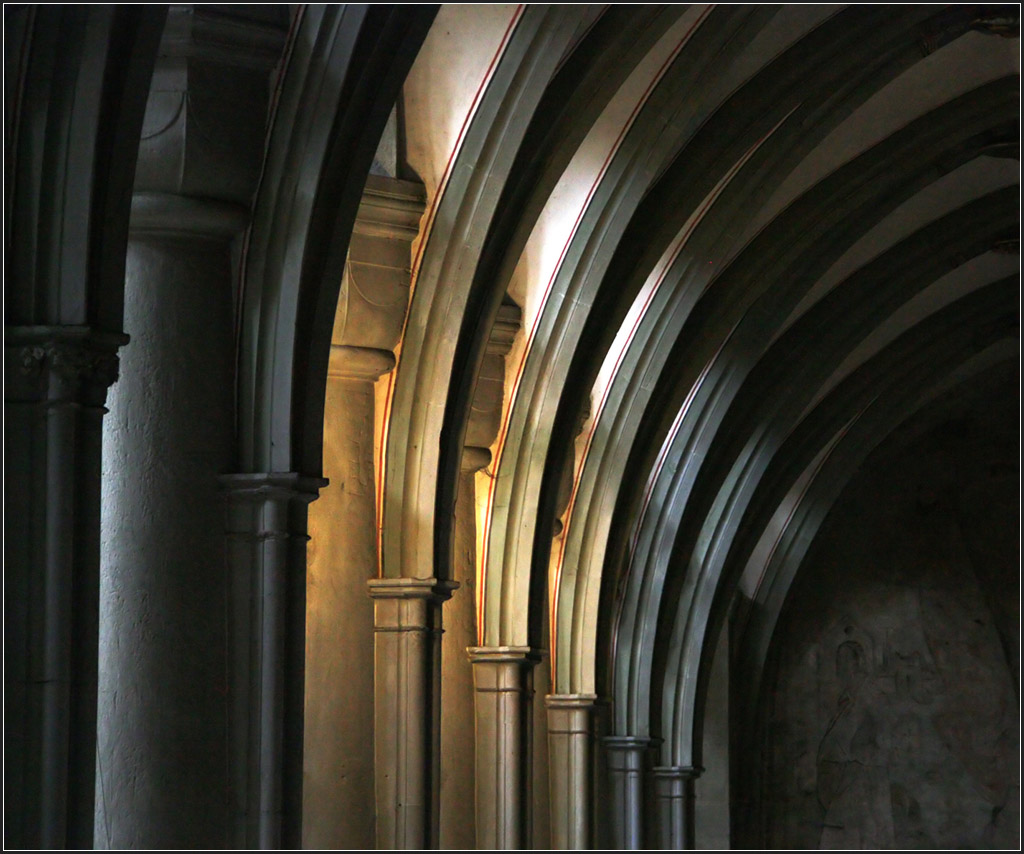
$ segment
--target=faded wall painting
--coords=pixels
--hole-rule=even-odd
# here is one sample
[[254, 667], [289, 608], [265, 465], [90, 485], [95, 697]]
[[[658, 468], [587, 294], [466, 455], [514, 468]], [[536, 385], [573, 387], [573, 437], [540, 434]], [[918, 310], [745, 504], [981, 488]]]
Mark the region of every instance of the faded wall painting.
[[[896, 474], [883, 470], [862, 479], [845, 499], [840, 521], [826, 525], [796, 585], [773, 642], [775, 680], [764, 709], [767, 738], [762, 777], [766, 844], [783, 848], [1017, 848], [1019, 844], [1019, 702], [1012, 670], [1016, 653], [1007, 649], [993, 618], [987, 592], [974, 569], [954, 489], [933, 490], [942, 473], [942, 454], [933, 454]], [[1018, 596], [1018, 589], [1005, 589], [1005, 596]]]

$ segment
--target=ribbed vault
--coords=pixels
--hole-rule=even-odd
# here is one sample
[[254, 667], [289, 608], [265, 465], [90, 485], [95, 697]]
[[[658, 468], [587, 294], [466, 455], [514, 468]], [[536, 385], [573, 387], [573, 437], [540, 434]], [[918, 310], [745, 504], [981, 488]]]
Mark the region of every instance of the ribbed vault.
[[[713, 600], [731, 601], [707, 563], [733, 540], [721, 526], [741, 524], [740, 480], [752, 490], [790, 432], [815, 413], [839, 378], [868, 362], [881, 328], [890, 342], [927, 320], [944, 304], [973, 292], [1016, 263], [1014, 254], [997, 255], [1016, 235], [1016, 162], [1011, 160], [1016, 124], [1015, 43], [985, 33], [977, 8], [731, 8], [641, 12], [610, 9], [580, 37], [573, 11], [529, 8], [515, 21], [453, 165], [420, 262], [391, 412], [384, 520], [397, 513], [407, 524], [385, 524], [384, 573], [413, 575], [448, 565], [450, 513], [473, 376], [495, 313], [562, 173], [590, 183], [530, 323], [516, 370], [509, 371], [506, 414], [495, 449], [482, 571], [481, 639], [496, 645], [533, 644], [550, 560], [556, 686], [562, 693], [615, 690], [617, 728], [644, 735], [651, 725], [650, 691], [665, 698], [663, 728], [694, 701], [692, 689]], [[601, 133], [600, 115], [617, 107], [625, 115], [604, 157], [580, 168], [572, 156]], [[659, 43], [666, 58], [639, 95], [625, 85], [627, 76]], [[569, 507], [559, 493], [568, 468], [575, 469]], [[653, 689], [651, 668], [668, 666], [673, 675]], [[672, 749], [676, 765], [692, 760], [682, 742]], [[666, 52], [661, 36], [671, 30], [676, 43]]]
[[1017, 47], [998, 10], [979, 7], [740, 7], [608, 8], [592, 22], [576, 10], [528, 8], [515, 16], [457, 153], [422, 248], [390, 412], [384, 484], [382, 574], [446, 578], [451, 561], [453, 511], [472, 392], [494, 318], [509, 293], [523, 310], [523, 329], [507, 360], [501, 426], [478, 482], [477, 641], [487, 648], [537, 649], [549, 624], [553, 695], [603, 696], [613, 704], [613, 735], [661, 740], [659, 764], [677, 769], [701, 766], [702, 712], [716, 640], [726, 619], [743, 602], [736, 672], [755, 687], [785, 591], [831, 502], [872, 448], [918, 410], [1014, 355], [1018, 221]]

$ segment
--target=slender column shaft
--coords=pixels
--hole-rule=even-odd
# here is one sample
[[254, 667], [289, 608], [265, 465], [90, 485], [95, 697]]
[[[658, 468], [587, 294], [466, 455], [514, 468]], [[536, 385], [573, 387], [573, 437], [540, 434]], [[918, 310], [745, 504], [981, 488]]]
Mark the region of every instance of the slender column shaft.
[[539, 658], [535, 651], [527, 647], [471, 647], [468, 651], [473, 667], [475, 696], [476, 742], [476, 805], [477, 847], [487, 849], [517, 849], [531, 846], [531, 784], [533, 669]]
[[463, 455], [461, 476], [455, 514], [455, 544], [453, 566], [456, 580], [468, 587], [467, 594], [454, 598], [446, 607], [442, 654], [441, 789], [440, 846], [446, 849], [472, 850], [476, 843], [475, 814], [475, 774], [474, 713], [475, 697], [472, 666], [465, 656], [465, 649], [476, 641], [476, 602], [472, 593], [476, 579], [475, 471], [490, 462], [490, 455], [485, 449], [467, 449]]
[[663, 849], [683, 849], [690, 850], [694, 848], [694, 784], [702, 769], [689, 766], [663, 766], [652, 769], [654, 774], [657, 817], [660, 838], [659, 847]]
[[95, 765], [97, 649], [98, 645], [100, 434], [107, 387], [117, 378], [117, 351], [127, 336], [96, 333], [86, 327], [9, 327], [5, 332], [6, 471], [5, 564], [6, 815], [5, 840], [18, 847], [91, 847]]
[[439, 787], [440, 645], [442, 626], [442, 605], [456, 585], [436, 579], [391, 578], [370, 580], [367, 585], [375, 607], [374, 697], [375, 701], [375, 781], [377, 812], [377, 847], [385, 849], [437, 848], [438, 842]]
[[551, 798], [551, 844], [554, 849], [584, 849], [592, 847], [593, 837], [591, 822], [594, 785], [592, 756], [593, 718], [596, 695], [549, 695], [546, 699], [548, 719], [549, 766]]
[[613, 847], [622, 850], [643, 849], [643, 797], [645, 756], [650, 747], [650, 739], [630, 736], [609, 736], [604, 739], [609, 772], [610, 804]]
[[[475, 793], [475, 744], [464, 736], [473, 730], [477, 694], [474, 689], [474, 667], [462, 657], [461, 650], [469, 649], [477, 637], [475, 596], [470, 595], [455, 603], [448, 616], [449, 631], [445, 637], [444, 669], [445, 713], [442, 723], [443, 755], [452, 772], [442, 767], [442, 845], [446, 848], [472, 848], [477, 838]], [[477, 581], [476, 526], [476, 473], [491, 463], [490, 447], [497, 437], [503, 406], [505, 359], [520, 325], [520, 309], [513, 304], [502, 305], [492, 328], [475, 387], [461, 463], [461, 476], [455, 514], [455, 573], [472, 587]], [[470, 772], [466, 773], [467, 758]]]
[[230, 764], [233, 801], [233, 846], [243, 848], [301, 847], [301, 804], [304, 688], [306, 535], [307, 507], [327, 481], [291, 473], [227, 475], [221, 479], [228, 496], [227, 517], [229, 585], [228, 603], [230, 658]]

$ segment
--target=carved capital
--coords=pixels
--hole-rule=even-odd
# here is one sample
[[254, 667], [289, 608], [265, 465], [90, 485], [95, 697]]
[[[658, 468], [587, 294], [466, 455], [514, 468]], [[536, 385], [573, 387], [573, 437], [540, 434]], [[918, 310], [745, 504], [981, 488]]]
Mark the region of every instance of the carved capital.
[[490, 449], [476, 446], [464, 446], [461, 460], [460, 469], [463, 473], [471, 473], [483, 469], [491, 463], [491, 454]]
[[332, 378], [372, 382], [393, 369], [396, 361], [393, 352], [389, 350], [343, 345], [331, 345], [328, 376]]
[[419, 183], [371, 175], [365, 186], [352, 235], [336, 313], [333, 340], [335, 345], [382, 350], [391, 350], [399, 341], [408, 305], [411, 270], [411, 246], [418, 233], [419, 221], [425, 207], [425, 190]]
[[45, 370], [56, 374], [65, 380], [72, 381], [83, 380], [97, 383], [107, 387], [113, 384], [118, 378], [119, 359], [116, 353], [97, 352], [81, 346], [64, 342], [51, 341], [41, 345], [27, 345], [20, 348], [19, 353], [22, 374], [35, 377]]
[[87, 327], [14, 327], [6, 330], [5, 343], [8, 380], [13, 381], [37, 381], [47, 375], [56, 377], [71, 385], [83, 382], [105, 390], [118, 379], [119, 362], [118, 349], [129, 341], [127, 334], [97, 333]]
[[504, 356], [510, 351], [515, 337], [521, 328], [522, 324], [522, 312], [519, 306], [510, 301], [506, 301], [500, 306], [486, 346], [486, 352], [490, 354]]
[[367, 581], [369, 595], [374, 599], [425, 599], [439, 602], [447, 600], [459, 586], [458, 582], [442, 580], [435, 578], [376, 578]]

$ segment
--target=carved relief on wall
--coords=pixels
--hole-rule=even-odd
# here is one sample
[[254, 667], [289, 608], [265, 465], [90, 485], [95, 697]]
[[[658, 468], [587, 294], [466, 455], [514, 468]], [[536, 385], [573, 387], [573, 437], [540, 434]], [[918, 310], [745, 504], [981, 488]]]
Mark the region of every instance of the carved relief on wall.
[[1017, 847], [1019, 819], [1018, 708], [1015, 693], [989, 612], [956, 534], [932, 534], [930, 543], [891, 552], [889, 562], [858, 566], [857, 572], [819, 573], [817, 593], [793, 610], [781, 630], [778, 678], [769, 726], [769, 745], [764, 781], [769, 844], [780, 847], [838, 849], [879, 848]]

